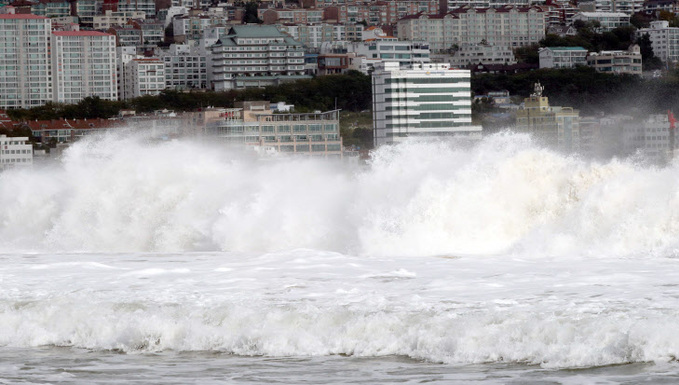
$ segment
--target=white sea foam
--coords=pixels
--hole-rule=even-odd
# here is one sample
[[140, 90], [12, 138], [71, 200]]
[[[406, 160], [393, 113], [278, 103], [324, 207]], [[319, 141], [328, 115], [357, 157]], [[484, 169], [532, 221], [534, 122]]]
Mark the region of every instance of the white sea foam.
[[671, 361], [679, 357], [677, 240], [678, 164], [653, 169], [622, 160], [599, 164], [561, 155], [535, 145], [528, 136], [502, 133], [469, 148], [451, 143], [412, 143], [379, 149], [368, 166], [304, 159], [283, 159], [271, 162], [238, 157], [217, 147], [193, 142], [150, 142], [138, 137], [111, 137], [80, 142], [69, 149], [60, 165], [44, 169], [8, 171], [0, 176], [0, 346], [30, 348], [46, 345], [69, 346], [98, 350], [116, 349], [131, 353], [151, 351], [218, 351], [244, 355], [305, 356], [348, 354], [359, 356], [401, 355], [445, 363], [519, 362], [552, 367], [584, 367], [632, 362]]
[[370, 255], [449, 255], [490, 254], [525, 251], [531, 255], [569, 255], [573, 253], [632, 255], [650, 252], [671, 254], [678, 247], [679, 213], [678, 164], [663, 169], [645, 168], [623, 160], [600, 164], [561, 155], [535, 145], [527, 135], [501, 134], [490, 137], [470, 148], [450, 143], [414, 143], [378, 149], [367, 167], [307, 159], [282, 159], [271, 163], [236, 157], [222, 148], [184, 141], [150, 142], [138, 136], [111, 136], [78, 142], [67, 151], [60, 166], [46, 169], [5, 172], [0, 177], [0, 247], [6, 251], [26, 250], [97, 251], [184, 251], [209, 250], [262, 252], [302, 247]]

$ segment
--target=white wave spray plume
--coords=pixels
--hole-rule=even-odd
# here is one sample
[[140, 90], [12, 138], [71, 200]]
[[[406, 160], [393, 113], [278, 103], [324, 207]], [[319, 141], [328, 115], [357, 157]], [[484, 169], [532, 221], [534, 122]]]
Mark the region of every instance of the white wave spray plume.
[[59, 165], [42, 169], [5, 171], [0, 177], [0, 251], [24, 250], [97, 251], [190, 251], [194, 250], [269, 251], [307, 248], [371, 255], [458, 255], [524, 252], [533, 255], [556, 255], [578, 253], [628, 255], [649, 252], [674, 252], [679, 226], [678, 164], [658, 169], [615, 160], [601, 165], [562, 155], [537, 146], [527, 135], [505, 134], [491, 136], [474, 146], [459, 146], [452, 142], [416, 142], [377, 149], [369, 165], [364, 167], [337, 162], [297, 158], [263, 161], [237, 156], [217, 146], [188, 141], [150, 142], [141, 136], [108, 135], [81, 141], [68, 148]]

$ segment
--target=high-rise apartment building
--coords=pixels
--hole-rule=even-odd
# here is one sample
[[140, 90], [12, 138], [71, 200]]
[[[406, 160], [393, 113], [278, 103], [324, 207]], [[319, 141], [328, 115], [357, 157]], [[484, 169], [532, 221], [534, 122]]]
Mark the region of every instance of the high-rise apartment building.
[[115, 51], [116, 43], [115, 36], [101, 32], [91, 31], [56, 31], [51, 34], [53, 39], [51, 49], [52, 57], [54, 101], [71, 104], [77, 103], [84, 98], [90, 96], [96, 96], [108, 100], [118, 100], [118, 94], [116, 84], [116, 55]]
[[668, 20], [652, 21], [649, 28], [642, 28], [637, 31], [637, 37], [640, 37], [648, 33], [652, 45], [654, 56], [660, 58], [663, 62], [667, 63], [679, 61], [679, 27], [670, 27]]
[[473, 139], [481, 139], [481, 127], [472, 126], [471, 111], [470, 70], [451, 70], [449, 64], [428, 64], [424, 63], [403, 67], [396, 63], [385, 62], [377, 65], [372, 77], [374, 142], [376, 146], [401, 141], [408, 137], [431, 138], [450, 136], [458, 136]]
[[162, 59], [156, 58], [139, 58], [132, 59], [123, 65], [124, 71], [123, 93], [122, 98], [127, 99], [134, 98], [146, 95], [156, 95], [165, 89], [165, 65]]
[[51, 31], [51, 21], [46, 17], [27, 14], [0, 14], [0, 108], [28, 108], [43, 105], [47, 102], [52, 100], [52, 82], [49, 43]]

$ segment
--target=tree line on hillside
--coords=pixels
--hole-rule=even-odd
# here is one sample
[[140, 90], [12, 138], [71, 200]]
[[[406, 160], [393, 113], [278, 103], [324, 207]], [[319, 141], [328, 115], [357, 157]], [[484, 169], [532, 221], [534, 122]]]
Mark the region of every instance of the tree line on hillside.
[[[355, 71], [346, 75], [330, 75], [267, 87], [221, 92], [182, 92], [166, 90], [157, 96], [146, 96], [126, 101], [108, 101], [93, 97], [87, 98], [75, 105], [52, 104], [28, 109], [7, 110], [8, 115], [15, 121], [30, 120], [110, 118], [116, 116], [121, 109], [133, 109], [141, 113], [165, 109], [177, 111], [193, 111], [211, 106], [218, 107], [231, 107], [239, 101], [264, 100], [294, 104], [297, 112], [338, 109], [357, 112], [371, 109], [372, 98], [370, 77]], [[616, 75], [599, 73], [587, 66], [571, 69], [541, 69], [513, 75], [493, 74], [472, 75], [471, 84], [473, 95], [484, 95], [491, 91], [508, 90], [512, 96], [527, 97], [533, 88], [533, 84], [539, 80], [545, 87], [545, 95], [549, 97], [552, 105], [570, 106], [579, 109], [583, 115], [637, 111], [641, 113], [665, 111], [679, 105], [679, 71], [654, 79], [646, 79], [632, 75]]]
[[351, 111], [361, 111], [371, 108], [371, 81], [369, 76], [357, 71], [351, 71], [347, 74], [323, 76], [286, 83], [276, 86], [219, 92], [207, 91], [181, 92], [167, 89], [156, 96], [145, 96], [123, 101], [109, 101], [94, 97], [88, 97], [76, 104], [70, 105], [58, 103], [49, 103], [45, 105], [28, 109], [9, 109], [7, 113], [14, 121], [68, 119], [90, 119], [101, 118], [106, 119], [117, 116], [122, 109], [130, 109], [143, 113], [166, 109], [177, 111], [194, 111], [209, 107], [232, 107], [239, 101], [265, 100], [273, 102], [281, 101], [295, 105], [296, 111], [303, 112], [318, 110], [330, 110], [335, 108]]
[[[515, 55], [520, 62], [537, 64], [539, 62], [538, 51], [540, 47], [581, 47], [593, 52], [616, 50], [627, 50], [633, 43], [640, 46], [644, 70], [650, 70], [662, 68], [663, 64], [661, 60], [654, 55], [648, 34], [637, 36], [637, 29], [648, 27], [651, 19], [643, 14], [636, 14], [631, 18], [632, 26], [619, 27], [609, 31], [600, 32], [600, 23], [596, 21], [584, 22], [580, 20], [574, 22], [573, 26], [578, 34], [571, 36], [561, 36], [554, 34], [548, 34], [537, 44], [530, 46], [515, 49]], [[670, 22], [679, 23], [679, 19]]]
[[579, 67], [572, 69], [543, 69], [512, 75], [475, 75], [472, 80], [472, 90], [477, 95], [484, 95], [490, 91], [507, 90], [513, 95], [527, 97], [533, 89], [533, 84], [539, 81], [545, 88], [545, 96], [549, 96], [551, 105], [570, 106], [579, 109], [582, 115], [593, 115], [601, 113], [625, 113], [636, 112], [640, 114], [659, 112], [679, 106], [679, 72], [670, 73], [661, 78], [646, 79], [633, 75], [616, 75], [599, 73], [589, 67]]

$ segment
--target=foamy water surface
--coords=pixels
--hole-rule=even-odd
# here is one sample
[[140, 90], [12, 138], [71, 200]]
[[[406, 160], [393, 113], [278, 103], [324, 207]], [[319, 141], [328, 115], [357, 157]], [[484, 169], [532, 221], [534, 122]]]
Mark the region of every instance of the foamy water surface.
[[[304, 159], [257, 160], [234, 156], [214, 146], [182, 141], [155, 143], [135, 137], [82, 141], [71, 148], [58, 166], [0, 174], [0, 358], [0, 378], [9, 382], [116, 383], [109, 374], [136, 364], [139, 383], [178, 382], [259, 382], [279, 378], [285, 383], [328, 381], [342, 383], [365, 380], [373, 373], [375, 382], [420, 381], [540, 382], [575, 383], [593, 379], [614, 383], [677, 381], [679, 348], [677, 242], [679, 233], [677, 167], [651, 168], [620, 160], [599, 164], [561, 155], [534, 145], [528, 136], [502, 133], [471, 147], [450, 143], [413, 143], [379, 149], [368, 166]], [[152, 367], [169, 367], [164, 376]], [[204, 378], [191, 369], [204, 368]], [[215, 370], [218, 363], [232, 372]]]

